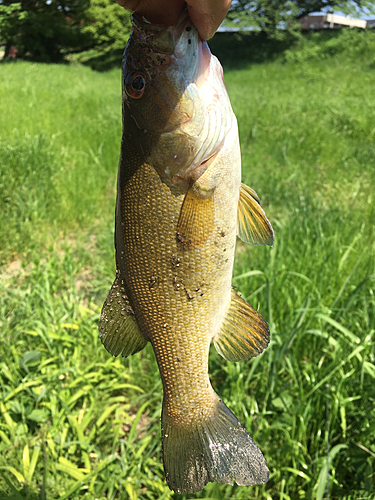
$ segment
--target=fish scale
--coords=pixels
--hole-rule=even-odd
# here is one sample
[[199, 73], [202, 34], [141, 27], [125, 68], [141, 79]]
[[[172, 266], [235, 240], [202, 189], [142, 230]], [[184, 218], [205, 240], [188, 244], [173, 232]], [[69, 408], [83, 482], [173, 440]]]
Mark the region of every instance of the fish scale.
[[155, 354], [163, 384], [162, 427], [163, 462], [168, 486], [178, 493], [195, 493], [211, 481], [242, 485], [263, 484], [268, 480], [268, 470], [262, 453], [238, 420], [211, 387], [208, 374], [208, 358], [211, 341], [222, 356], [231, 361], [239, 361], [259, 355], [269, 345], [268, 323], [231, 287], [236, 235], [253, 244], [273, 244], [273, 232], [254, 191], [241, 183], [241, 162], [237, 124], [225, 88], [220, 64], [200, 38], [186, 13], [173, 29], [154, 25], [133, 14], [133, 30], [125, 52], [123, 67], [123, 132], [118, 179], [115, 238], [117, 271], [114, 282], [103, 307], [99, 325], [99, 336], [110, 354], [126, 356], [137, 353], [150, 342]]
[[[230, 234], [225, 221], [217, 221], [217, 225], [226, 229], [228, 235], [223, 239], [218, 229], [203, 247], [193, 253], [181, 250], [176, 243], [176, 216], [180, 211], [185, 192], [178, 195], [172, 194], [170, 184], [162, 180], [153, 167], [147, 165], [141, 166], [121, 190], [120, 207], [120, 217], [124, 214], [123, 235], [117, 246], [126, 261], [123, 267], [126, 271], [125, 279], [138, 323], [143, 333], [152, 343], [158, 363], [164, 386], [165, 401], [170, 414], [189, 421], [200, 416], [203, 407], [210, 415], [212, 411], [207, 402], [216, 401], [208, 377], [208, 352], [211, 339], [207, 337], [207, 332], [214, 336], [213, 325], [215, 318], [214, 310], [221, 306], [223, 275], [228, 282], [234, 259], [220, 259], [220, 254], [230, 246], [234, 246], [235, 236], [234, 225]], [[178, 281], [183, 280], [183, 286], [176, 290], [173, 280], [177, 276]], [[179, 267], [174, 269], [171, 261], [174, 256], [180, 260]], [[157, 282], [150, 288], [150, 278], [155, 275]], [[189, 299], [185, 290], [189, 290], [193, 298]], [[189, 373], [186, 373], [186, 363], [189, 359]], [[198, 286], [203, 288], [198, 293], [194, 291]], [[174, 407], [176, 400], [181, 411]], [[208, 262], [215, 262], [211, 267]], [[147, 196], [139, 195], [146, 192]]]

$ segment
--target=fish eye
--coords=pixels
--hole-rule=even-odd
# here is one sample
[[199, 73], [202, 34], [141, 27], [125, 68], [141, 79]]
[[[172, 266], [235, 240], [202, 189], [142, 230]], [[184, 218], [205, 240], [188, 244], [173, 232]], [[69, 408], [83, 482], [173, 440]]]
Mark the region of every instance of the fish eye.
[[146, 79], [143, 73], [139, 72], [134, 72], [136, 73], [131, 74], [126, 83], [126, 89], [129, 96], [136, 99], [142, 97], [146, 87]]

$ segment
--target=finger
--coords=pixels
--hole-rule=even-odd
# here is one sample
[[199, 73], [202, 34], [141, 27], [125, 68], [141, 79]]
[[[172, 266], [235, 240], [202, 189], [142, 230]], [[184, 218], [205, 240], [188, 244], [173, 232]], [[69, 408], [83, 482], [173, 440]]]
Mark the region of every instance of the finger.
[[213, 36], [228, 12], [232, 0], [208, 0], [204, 1], [200, 0], [188, 0], [187, 5], [189, 14], [192, 21], [196, 27], [202, 39], [207, 40]]
[[154, 24], [159, 24], [165, 26], [170, 26], [176, 24], [185, 6], [184, 0], [162, 0], [164, 1], [156, 0], [116, 0], [120, 5], [129, 10], [134, 11], [143, 16], [149, 21]]
[[118, 4], [126, 9], [134, 11], [137, 10], [138, 7], [141, 2], [139, 1], [141, 0], [116, 0], [116, 1]]

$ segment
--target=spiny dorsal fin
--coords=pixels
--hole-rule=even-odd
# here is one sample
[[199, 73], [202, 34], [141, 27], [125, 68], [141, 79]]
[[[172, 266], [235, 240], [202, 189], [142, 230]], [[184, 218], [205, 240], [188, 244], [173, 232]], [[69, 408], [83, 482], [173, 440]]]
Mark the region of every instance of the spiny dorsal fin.
[[245, 242], [255, 245], [266, 245], [273, 246], [274, 236], [272, 227], [260, 205], [260, 201], [259, 198], [253, 189], [241, 183], [238, 210], [238, 236]]
[[229, 361], [238, 361], [251, 358], [260, 354], [267, 348], [270, 338], [270, 334], [268, 326], [263, 317], [248, 304], [245, 300], [241, 298], [238, 291], [232, 288], [231, 303], [227, 315], [219, 332], [213, 339], [214, 344], [219, 354]]
[[195, 182], [187, 191], [182, 205], [177, 226], [176, 238], [179, 245], [185, 250], [197, 247], [205, 242], [212, 231], [214, 227], [214, 189], [206, 190]]
[[99, 325], [99, 337], [107, 351], [114, 356], [121, 354], [124, 358], [143, 349], [147, 343], [139, 328], [133, 311], [131, 307], [124, 287], [118, 273], [105, 302], [102, 309]]

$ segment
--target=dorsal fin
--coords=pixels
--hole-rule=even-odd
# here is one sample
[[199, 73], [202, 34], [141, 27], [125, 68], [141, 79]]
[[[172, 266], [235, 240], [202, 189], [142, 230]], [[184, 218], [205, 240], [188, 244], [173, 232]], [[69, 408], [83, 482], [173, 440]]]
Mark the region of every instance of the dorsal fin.
[[242, 298], [237, 290], [232, 287], [232, 292], [230, 306], [220, 331], [213, 339], [214, 344], [219, 354], [229, 361], [238, 361], [251, 358], [260, 354], [267, 348], [270, 338], [270, 334], [268, 326], [263, 317], [256, 311]]
[[273, 246], [274, 236], [272, 227], [260, 205], [260, 201], [259, 198], [253, 189], [241, 182], [238, 210], [238, 236], [245, 242], [255, 245], [266, 245]]
[[131, 307], [118, 271], [117, 275], [112, 286], [102, 309], [99, 325], [99, 337], [107, 351], [114, 356], [121, 354], [124, 358], [143, 349], [147, 343], [138, 326], [133, 309]]

